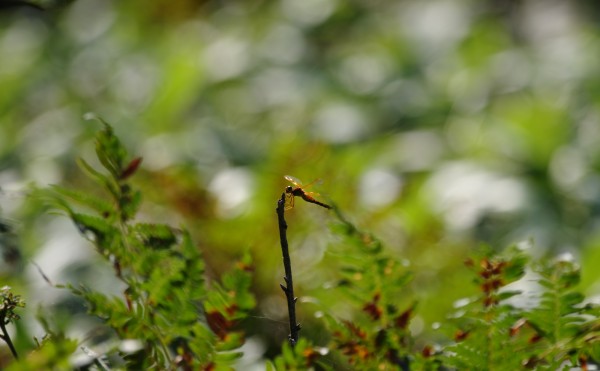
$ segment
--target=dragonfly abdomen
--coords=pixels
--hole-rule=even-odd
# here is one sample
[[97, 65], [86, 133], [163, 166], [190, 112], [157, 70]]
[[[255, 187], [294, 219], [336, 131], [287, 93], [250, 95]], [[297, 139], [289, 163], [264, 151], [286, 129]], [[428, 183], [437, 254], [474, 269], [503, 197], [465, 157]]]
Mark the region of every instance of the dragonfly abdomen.
[[316, 200], [312, 197], [304, 193], [303, 193], [301, 197], [306, 201], [312, 203], [316, 204], [325, 208], [329, 209], [333, 208], [331, 206], [320, 202]]

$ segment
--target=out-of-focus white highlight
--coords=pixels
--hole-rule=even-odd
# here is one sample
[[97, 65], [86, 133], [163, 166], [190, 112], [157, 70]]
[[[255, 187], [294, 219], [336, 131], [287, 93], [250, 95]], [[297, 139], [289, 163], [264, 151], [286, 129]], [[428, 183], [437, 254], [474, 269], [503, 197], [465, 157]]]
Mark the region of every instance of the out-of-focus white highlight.
[[212, 44], [208, 46], [204, 52], [204, 65], [209, 75], [216, 80], [223, 80], [236, 77], [245, 71], [249, 64], [248, 46], [245, 41], [237, 38], [229, 37], [224, 37], [219, 39]]
[[167, 167], [180, 160], [181, 154], [180, 152], [182, 148], [180, 138], [173, 134], [160, 134], [146, 140], [142, 148], [142, 155], [144, 159], [144, 167], [154, 170], [156, 170]]
[[425, 322], [421, 316], [417, 315], [410, 321], [409, 325], [409, 329], [412, 335], [416, 336], [422, 333], [425, 327]]
[[140, 340], [134, 339], [127, 339], [120, 342], [119, 346], [119, 350], [124, 353], [128, 354], [136, 352], [141, 349], [143, 348], [143, 344]]
[[437, 54], [449, 49], [465, 35], [468, 31], [469, 25], [468, 8], [457, 1], [449, 0], [436, 0], [428, 1], [400, 2], [398, 8], [398, 24], [400, 29], [400, 34], [409, 38], [421, 51], [424, 55]]
[[296, 75], [293, 71], [283, 68], [270, 68], [263, 71], [252, 80], [253, 94], [258, 97], [257, 102], [264, 108], [301, 101], [303, 100], [301, 82], [300, 80], [301, 76]]
[[374, 91], [385, 83], [392, 69], [392, 62], [382, 54], [368, 55], [370, 54], [360, 54], [349, 57], [342, 61], [338, 74], [339, 78], [347, 88], [358, 94], [366, 94]]
[[315, 118], [314, 125], [314, 133], [319, 138], [332, 143], [347, 143], [361, 138], [366, 133], [366, 120], [361, 111], [354, 107], [347, 105], [338, 104], [325, 107], [318, 112]]
[[83, 43], [89, 42], [107, 32], [113, 24], [116, 18], [116, 14], [112, 8], [112, 2], [99, 0], [82, 0], [74, 3], [70, 9], [66, 21], [66, 27], [69, 34], [74, 40]]
[[371, 169], [364, 173], [360, 179], [359, 188], [359, 199], [361, 203], [367, 207], [376, 208], [382, 207], [394, 202], [400, 192], [402, 185], [402, 180], [390, 171], [383, 169]]
[[422, 130], [415, 130], [398, 136], [395, 144], [395, 154], [399, 161], [401, 166], [404, 171], [418, 171], [430, 169], [435, 167], [444, 153], [444, 142], [439, 134], [434, 131]]
[[462, 308], [466, 306], [472, 302], [473, 301], [469, 298], [462, 298], [453, 302], [453, 306], [455, 309]]
[[306, 47], [304, 38], [300, 30], [297, 28], [287, 24], [280, 24], [272, 27], [271, 29], [262, 42], [259, 49], [264, 57], [275, 63], [286, 64], [298, 62], [305, 52]]
[[27, 20], [20, 20], [11, 24], [5, 31], [0, 38], [0, 55], [4, 56], [0, 65], [0, 77], [9, 76], [20, 73], [37, 61], [38, 56], [48, 31], [41, 23], [34, 22]]
[[335, 9], [335, 0], [305, 0], [301, 1], [291, 0], [284, 0], [282, 3], [282, 9], [284, 14], [290, 19], [300, 24], [308, 26], [311, 25], [315, 25], [324, 21], [332, 14]]
[[233, 168], [231, 169], [226, 169], [218, 173], [209, 184], [208, 189], [215, 197], [217, 201], [216, 210], [217, 214], [224, 218], [232, 218], [241, 214], [245, 209], [254, 189], [254, 180], [251, 172], [242, 168]]
[[583, 153], [576, 147], [565, 146], [555, 151], [550, 163], [550, 173], [553, 181], [562, 188], [566, 190], [569, 190], [578, 185], [586, 173], [587, 173], [588, 165]]
[[235, 369], [242, 369], [248, 371], [255, 371], [264, 370], [265, 368], [264, 360], [262, 358], [266, 350], [266, 347], [263, 341], [258, 337], [250, 337], [245, 341], [240, 350], [243, 355], [237, 362]]
[[[36, 254], [31, 260], [36, 263], [40, 270], [53, 282], [62, 282], [64, 278], [64, 273], [67, 267], [76, 263], [88, 261], [93, 254], [93, 250], [86, 246], [81, 236], [74, 232], [74, 227], [72, 222], [66, 218], [58, 218], [49, 222], [46, 228], [48, 238]], [[56, 300], [57, 296], [69, 294], [64, 290], [56, 290], [48, 285], [45, 281], [35, 265], [29, 264], [26, 270], [27, 277], [32, 286], [35, 293], [33, 302], [38, 303], [47, 300]]]
[[475, 225], [481, 216], [486, 212], [507, 212], [516, 211], [524, 204], [526, 197], [525, 187], [516, 179], [508, 176], [493, 172], [475, 164], [464, 162], [458, 162], [442, 166], [431, 178], [427, 187], [432, 206], [444, 215], [447, 224], [452, 228], [460, 230], [467, 229]]

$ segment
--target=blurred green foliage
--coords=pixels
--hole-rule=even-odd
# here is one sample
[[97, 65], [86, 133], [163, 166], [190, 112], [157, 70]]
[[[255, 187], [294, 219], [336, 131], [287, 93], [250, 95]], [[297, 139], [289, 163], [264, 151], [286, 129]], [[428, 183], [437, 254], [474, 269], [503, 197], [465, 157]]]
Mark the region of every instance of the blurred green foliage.
[[[102, 122], [104, 127], [96, 136], [96, 154], [105, 171], [99, 171], [89, 166], [83, 159], [79, 162], [92, 180], [107, 193], [106, 199], [97, 199], [86, 194], [56, 187], [36, 192], [50, 205], [68, 216], [82, 235], [94, 245], [97, 251], [112, 267], [122, 289], [120, 295], [107, 295], [84, 285], [46, 283], [59, 288], [67, 288], [84, 302], [88, 313], [97, 317], [115, 334], [119, 341], [103, 354], [92, 358], [90, 364], [111, 356], [118, 355], [117, 366], [129, 369], [169, 369], [176, 367], [187, 369], [227, 369], [226, 365], [240, 356], [235, 350], [243, 344], [243, 334], [233, 330], [237, 322], [256, 306], [254, 298], [250, 291], [252, 266], [249, 255], [234, 269], [209, 284], [205, 281], [204, 259], [187, 231], [176, 229], [166, 224], [138, 223], [135, 218], [140, 205], [141, 193], [132, 187], [128, 180], [139, 168], [140, 158], [129, 159], [127, 152], [108, 124]], [[46, 363], [38, 363], [35, 351], [21, 367], [52, 368], [56, 360], [52, 357], [44, 358]], [[17, 304], [11, 304], [12, 295], [9, 291], [4, 302], [13, 306], [5, 309], [7, 321], [3, 321], [2, 328], [13, 319], [9, 316]], [[127, 341], [137, 343], [134, 350], [122, 350]], [[61, 344], [63, 336], [48, 341]], [[46, 349], [42, 345], [38, 351], [44, 355]], [[3, 339], [9, 343], [7, 334]]]
[[[81, 118], [90, 111], [108, 120], [129, 151], [144, 159], [131, 184], [145, 196], [139, 206], [140, 223], [185, 225], [203, 253], [209, 278], [221, 277], [248, 250], [256, 268], [251, 290], [257, 299], [256, 313], [243, 324], [271, 359], [287, 334], [284, 300], [277, 286], [283, 275], [273, 208], [286, 183], [281, 176], [289, 173], [307, 182], [322, 177], [321, 197], [337, 204], [351, 222], [379, 237], [385, 255], [402, 264], [414, 275], [406, 288], [407, 303], [419, 302], [412, 333], [434, 337], [430, 324], [442, 320], [457, 299], [475, 294], [467, 271], [458, 268], [470, 251], [484, 241], [495, 247], [516, 243], [530, 247], [532, 255], [569, 253], [582, 263], [581, 289], [590, 294], [597, 293], [600, 235], [600, 99], [598, 5], [589, 1], [562, 2], [437, 0], [433, 1], [190, 1], [163, 1], [39, 0], [33, 5], [0, 6], [0, 218], [1, 278], [34, 306], [43, 302], [67, 317], [80, 318], [81, 302], [50, 289], [30, 262], [34, 260], [53, 283], [78, 282], [100, 284], [108, 296], [116, 293], [110, 265], [90, 254], [72, 225], [41, 214], [41, 205], [27, 196], [29, 185], [58, 184], [56, 191], [68, 197], [68, 190], [78, 190], [90, 201], [104, 197], [78, 169], [76, 158], [90, 171], [105, 161], [93, 162], [91, 139], [99, 125]], [[319, 321], [313, 318], [312, 298], [336, 280], [341, 256], [339, 237], [327, 227], [335, 218], [319, 209], [298, 204], [289, 214], [291, 249], [298, 295], [303, 335], [322, 345], [327, 341]], [[15, 346], [29, 348], [32, 335], [42, 336], [39, 329], [22, 326]]]

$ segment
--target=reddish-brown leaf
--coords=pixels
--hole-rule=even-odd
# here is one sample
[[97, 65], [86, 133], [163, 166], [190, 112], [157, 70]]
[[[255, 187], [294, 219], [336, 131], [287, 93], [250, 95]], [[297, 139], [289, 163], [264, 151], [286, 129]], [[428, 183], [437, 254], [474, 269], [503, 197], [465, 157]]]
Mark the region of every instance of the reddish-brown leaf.
[[529, 338], [528, 342], [531, 344], [533, 344], [539, 342], [544, 337], [541, 334], [537, 333], [530, 338]]
[[588, 371], [587, 362], [587, 357], [585, 355], [581, 355], [579, 358], [580, 368], [584, 371]]
[[470, 333], [467, 331], [458, 330], [455, 334], [454, 336], [454, 340], [458, 342], [463, 341], [468, 337]]
[[233, 321], [228, 320], [224, 315], [217, 311], [213, 311], [206, 313], [207, 322], [212, 331], [223, 341], [226, 337], [228, 332], [233, 326]]
[[121, 173], [119, 178], [122, 180], [126, 179], [135, 173], [142, 161], [142, 157], [137, 157], [133, 159]]
[[397, 317], [395, 318], [394, 323], [396, 327], [402, 329], [406, 329], [409, 323], [412, 316], [413, 311], [413, 307], [411, 307], [403, 312]]
[[234, 303], [229, 306], [225, 308], [226, 313], [231, 317], [232, 316], [236, 313], [239, 308], [240, 307], [236, 304]]
[[376, 304], [379, 302], [380, 298], [381, 297], [379, 292], [377, 292], [373, 297], [372, 301], [365, 304], [362, 309], [374, 320], [376, 320], [380, 319], [383, 312], [383, 310]]
[[360, 338], [360, 339], [364, 339], [368, 336], [367, 335], [365, 331], [361, 329], [353, 323], [349, 321], [344, 321], [344, 323], [349, 330], [350, 330], [352, 334]]
[[317, 359], [320, 354], [311, 347], [308, 348], [307, 348], [303, 351], [303, 355], [306, 360], [306, 366], [309, 367], [313, 365], [315, 360]]

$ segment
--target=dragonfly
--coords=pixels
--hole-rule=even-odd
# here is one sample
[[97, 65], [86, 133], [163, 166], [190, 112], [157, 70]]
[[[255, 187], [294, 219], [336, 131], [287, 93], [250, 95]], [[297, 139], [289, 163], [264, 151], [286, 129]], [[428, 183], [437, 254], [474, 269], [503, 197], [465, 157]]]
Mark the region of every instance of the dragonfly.
[[287, 186], [285, 189], [286, 196], [285, 205], [285, 210], [291, 210], [294, 206], [294, 200], [295, 196], [300, 197], [305, 201], [311, 203], [315, 204], [328, 209], [332, 208], [331, 206], [316, 200], [314, 197], [319, 195], [318, 193], [310, 192], [306, 192], [304, 189], [309, 187], [320, 180], [316, 180], [304, 186], [301, 181], [294, 177], [289, 175], [285, 175], [284, 178], [293, 184], [295, 186]]

